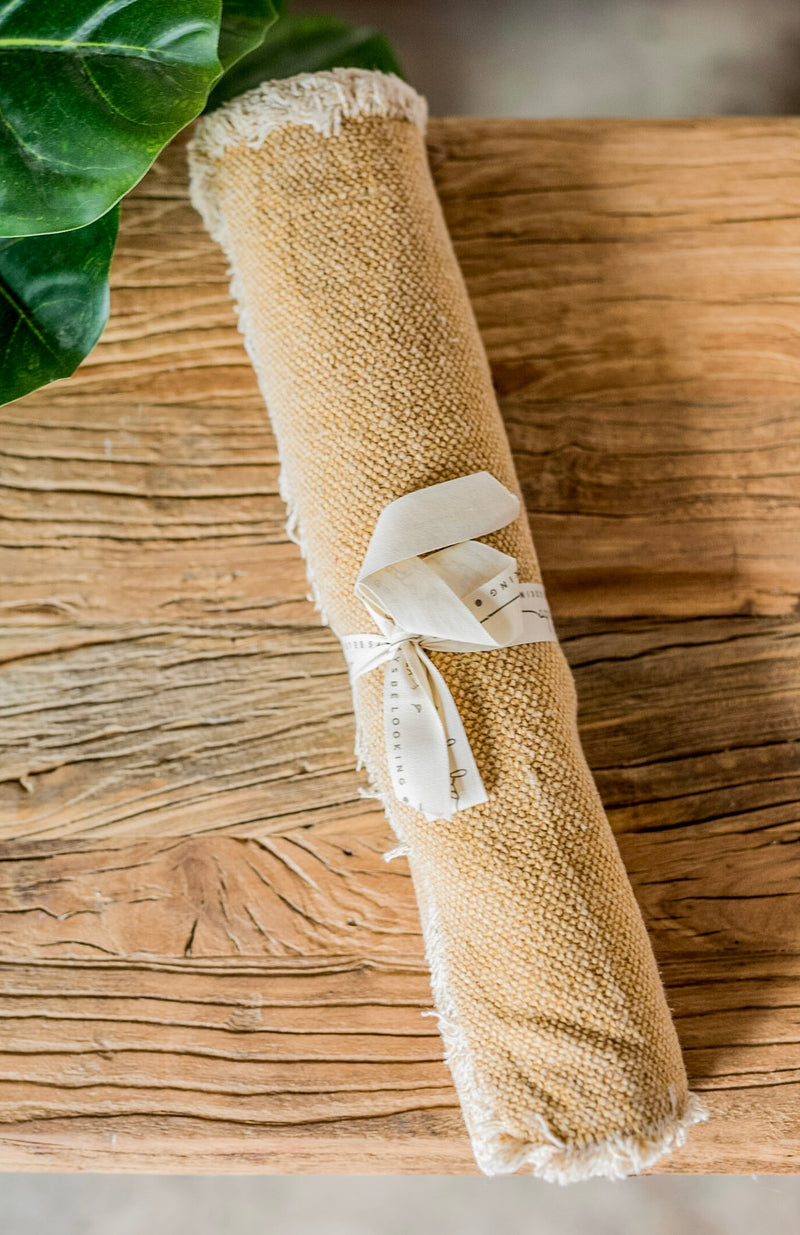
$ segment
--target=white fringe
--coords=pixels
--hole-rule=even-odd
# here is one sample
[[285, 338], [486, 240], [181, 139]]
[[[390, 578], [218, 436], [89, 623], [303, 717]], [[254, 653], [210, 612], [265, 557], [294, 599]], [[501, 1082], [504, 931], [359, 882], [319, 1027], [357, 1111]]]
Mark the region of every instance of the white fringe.
[[494, 1143], [487, 1144], [481, 1158], [475, 1158], [486, 1175], [510, 1174], [527, 1166], [533, 1175], [546, 1181], [564, 1185], [599, 1177], [611, 1180], [620, 1180], [640, 1173], [664, 1156], [685, 1144], [688, 1129], [694, 1124], [707, 1120], [709, 1113], [697, 1095], [689, 1093], [683, 1114], [671, 1114], [643, 1134], [632, 1136], [616, 1134], [602, 1141], [582, 1147], [571, 1146], [554, 1135], [541, 1117], [541, 1131], [548, 1143], [540, 1145], [515, 1141], [507, 1136], [498, 1135]]
[[385, 862], [389, 862], [398, 857], [409, 856], [410, 852], [410, 848], [408, 844], [402, 843], [392, 849], [387, 851], [382, 855]]
[[486, 1176], [510, 1174], [527, 1167], [536, 1178], [562, 1185], [600, 1177], [615, 1181], [638, 1174], [666, 1154], [684, 1144], [689, 1126], [707, 1119], [709, 1114], [696, 1094], [689, 1094], [683, 1110], [678, 1110], [675, 1092], [669, 1089], [670, 1113], [639, 1135], [614, 1134], [599, 1142], [582, 1146], [570, 1145], [552, 1130], [542, 1115], [533, 1115], [545, 1143], [522, 1140], [511, 1135], [496, 1116], [492, 1097], [483, 1090], [475, 1073], [472, 1056], [457, 1010], [451, 999], [445, 939], [434, 897], [428, 893], [422, 873], [414, 868], [413, 873], [418, 900], [435, 1009], [421, 1015], [436, 1015], [444, 1047], [444, 1058], [454, 1080], [477, 1165]]
[[305, 125], [328, 137], [339, 134], [343, 118], [382, 117], [406, 120], [415, 124], [424, 132], [427, 120], [426, 100], [396, 75], [356, 68], [338, 68], [316, 73], [302, 73], [286, 79], [264, 82], [201, 119], [189, 144], [192, 201], [213, 238], [221, 243], [224, 224], [217, 207], [217, 194], [213, 183], [221, 158], [230, 146], [243, 144], [258, 149], [269, 134], [285, 124]]

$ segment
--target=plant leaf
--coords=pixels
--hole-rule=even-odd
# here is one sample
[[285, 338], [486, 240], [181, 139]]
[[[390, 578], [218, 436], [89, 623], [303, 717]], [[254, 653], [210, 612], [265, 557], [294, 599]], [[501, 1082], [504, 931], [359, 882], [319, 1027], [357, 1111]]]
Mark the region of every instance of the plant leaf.
[[221, 0], [37, 0], [9, 0], [0, 6], [0, 236], [25, 235], [77, 228], [100, 217], [143, 176], [165, 143], [202, 110], [208, 91], [222, 70], [217, 57]]
[[109, 299], [108, 271], [116, 237], [119, 211], [116, 205], [104, 216], [85, 227], [64, 233], [0, 239], [0, 403], [5, 403], [55, 379], [70, 375], [95, 344], [107, 320]]
[[218, 57], [225, 71], [241, 58], [259, 45], [263, 40], [267, 31], [278, 18], [282, 9], [280, 0], [222, 0], [222, 13], [219, 36]]
[[353, 27], [335, 17], [288, 15], [281, 18], [267, 33], [262, 43], [224, 74], [211, 92], [205, 111], [211, 111], [228, 100], [268, 79], [283, 78], [301, 72], [312, 72], [338, 67], [360, 67], [381, 70], [403, 76], [402, 68], [385, 37], [369, 27]]

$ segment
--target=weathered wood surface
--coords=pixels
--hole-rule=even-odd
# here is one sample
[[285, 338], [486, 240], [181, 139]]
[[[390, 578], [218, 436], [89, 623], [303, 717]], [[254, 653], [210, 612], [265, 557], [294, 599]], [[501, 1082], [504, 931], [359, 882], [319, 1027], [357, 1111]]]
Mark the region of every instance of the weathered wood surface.
[[[0, 1162], [8, 1168], [222, 1171], [475, 1171], [436, 1030], [407, 864], [381, 861], [392, 837], [353, 769], [351, 711], [342, 654], [307, 602], [302, 562], [285, 536], [273, 439], [234, 323], [223, 262], [187, 203], [182, 152], [170, 151], [125, 205], [110, 328], [76, 377], [2, 410], [2, 702], [0, 808]], [[457, 122], [431, 124], [432, 166], [493, 367], [562, 641], [576, 673], [583, 740], [654, 940], [695, 1089], [703, 1091], [715, 1117], [660, 1169], [675, 1171], [796, 1171], [800, 1162], [800, 439], [799, 122], [730, 120], [675, 122]]]

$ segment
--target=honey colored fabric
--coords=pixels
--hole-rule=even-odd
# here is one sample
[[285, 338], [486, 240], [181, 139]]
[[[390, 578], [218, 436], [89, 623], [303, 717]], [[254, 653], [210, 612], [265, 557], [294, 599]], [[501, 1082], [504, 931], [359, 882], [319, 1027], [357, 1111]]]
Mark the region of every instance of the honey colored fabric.
[[[636, 1171], [675, 1145], [703, 1112], [688, 1091], [684, 1064], [646, 932], [580, 743], [573, 678], [559, 643], [540, 643], [476, 653], [431, 655], [455, 698], [490, 798], [487, 803], [433, 823], [392, 797], [383, 742], [381, 671], [354, 682], [359, 752], [408, 858], [417, 894], [439, 1024], [477, 1162], [489, 1175], [521, 1168], [563, 1182], [599, 1174], [615, 1178]], [[302, 546], [319, 609], [338, 635], [377, 629], [353, 590], [379, 512], [394, 499], [413, 490], [484, 469], [521, 496], [484, 352], [429, 173], [423, 136], [424, 102], [398, 79], [359, 70], [338, 70], [264, 85], [201, 122], [191, 152], [194, 201], [229, 256], [241, 323], [277, 436], [291, 527]], [[525, 514], [484, 540], [517, 560], [522, 581], [542, 579]]]

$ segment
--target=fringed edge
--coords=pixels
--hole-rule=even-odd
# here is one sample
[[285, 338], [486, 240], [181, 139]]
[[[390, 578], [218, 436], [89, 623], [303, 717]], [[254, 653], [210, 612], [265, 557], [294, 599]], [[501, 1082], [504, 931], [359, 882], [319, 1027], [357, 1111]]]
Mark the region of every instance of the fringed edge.
[[368, 760], [366, 746], [358, 715], [358, 710], [354, 707], [355, 731], [354, 753], [356, 760], [356, 771], [366, 771], [368, 788], [359, 787], [359, 797], [375, 800], [382, 806], [387, 820], [399, 844], [382, 854], [383, 860], [387, 863], [399, 857], [410, 857], [410, 847], [398, 828], [386, 797], [382, 792]]
[[637, 1174], [685, 1143], [689, 1127], [710, 1117], [697, 1095], [689, 1093], [680, 1110], [674, 1089], [668, 1092], [670, 1112], [639, 1134], [618, 1133], [588, 1145], [571, 1145], [556, 1134], [541, 1114], [532, 1116], [541, 1133], [542, 1141], [526, 1141], [511, 1135], [497, 1118], [493, 1098], [482, 1089], [475, 1072], [472, 1052], [451, 995], [445, 940], [434, 898], [430, 894], [422, 871], [414, 869], [414, 879], [435, 1009], [421, 1015], [436, 1016], [443, 1045], [445, 1062], [451, 1072], [478, 1168], [487, 1176], [510, 1174], [528, 1167], [531, 1173], [544, 1181], [565, 1184], [601, 1177], [615, 1181]]
[[542, 1133], [548, 1143], [542, 1144], [520, 1141], [498, 1132], [486, 1141], [472, 1144], [476, 1159], [482, 1171], [488, 1175], [510, 1174], [529, 1166], [532, 1175], [546, 1181], [564, 1185], [599, 1177], [611, 1180], [619, 1180], [639, 1174], [667, 1154], [684, 1145], [689, 1127], [708, 1119], [709, 1113], [696, 1093], [688, 1093], [682, 1113], [674, 1109], [670, 1114], [640, 1133], [632, 1135], [618, 1133], [598, 1142], [581, 1146], [573, 1146], [554, 1135], [541, 1117]]
[[228, 148], [238, 144], [258, 149], [270, 133], [287, 124], [309, 126], [325, 137], [338, 135], [344, 118], [379, 117], [404, 120], [415, 124], [424, 132], [427, 120], [426, 100], [397, 75], [356, 68], [338, 68], [316, 73], [302, 73], [285, 79], [265, 82], [243, 94], [201, 119], [188, 146], [191, 175], [191, 198], [212, 237], [222, 243], [223, 222], [220, 216], [215, 180], [220, 161]]

